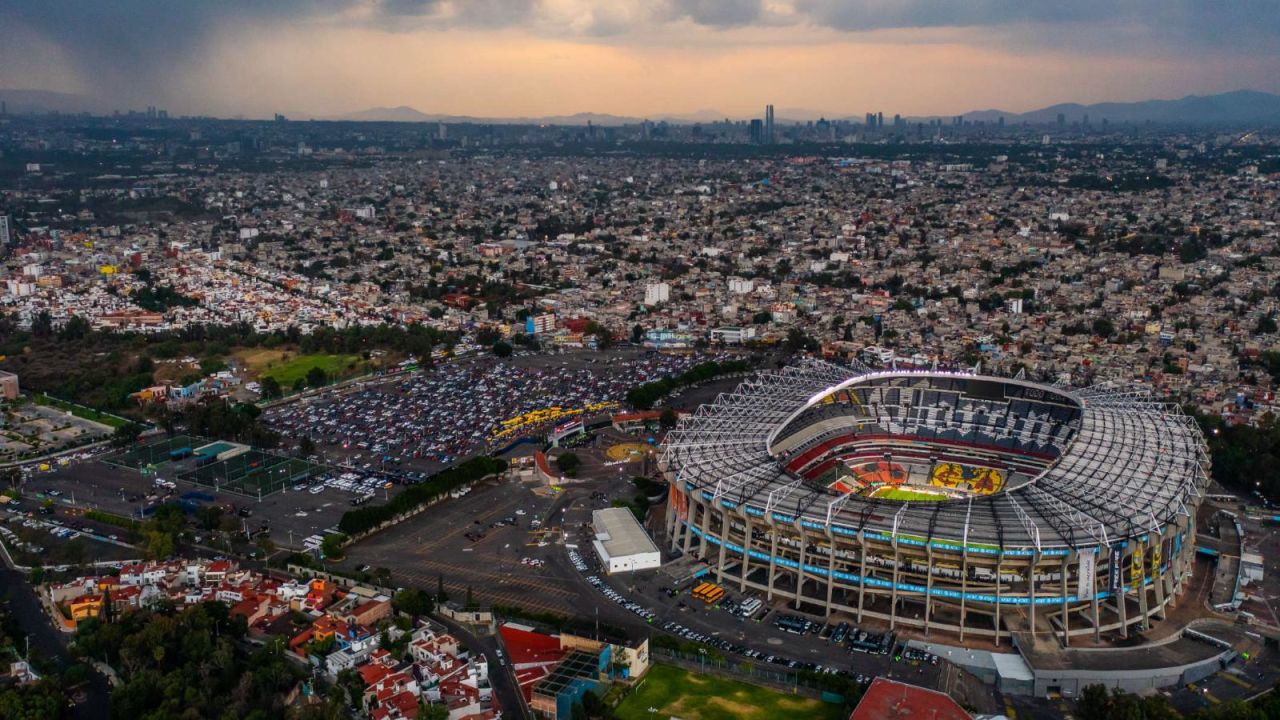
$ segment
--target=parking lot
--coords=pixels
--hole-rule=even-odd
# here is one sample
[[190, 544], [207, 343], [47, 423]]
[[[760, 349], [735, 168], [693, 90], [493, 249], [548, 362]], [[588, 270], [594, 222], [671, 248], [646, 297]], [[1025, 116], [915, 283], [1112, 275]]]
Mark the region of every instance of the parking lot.
[[285, 486], [279, 491], [261, 499], [190, 482], [180, 473], [173, 472], [179, 465], [162, 463], [149, 473], [100, 461], [103, 456], [100, 452], [27, 477], [23, 490], [25, 496], [51, 496], [61, 511], [95, 509], [126, 517], [144, 517], [150, 509], [167, 502], [180, 502], [192, 510], [201, 505], [214, 505], [228, 509], [239, 521], [243, 530], [260, 531], [265, 523], [272, 541], [281, 548], [301, 549], [305, 538], [335, 527], [342, 514], [353, 507], [353, 501], [364, 497], [381, 502], [393, 495], [400, 487], [387, 488], [385, 480], [365, 475], [343, 477], [343, 472], [328, 473], [308, 481]]
[[446, 500], [413, 518], [348, 547], [343, 567], [350, 569], [384, 566], [393, 569], [393, 583], [434, 590], [440, 577], [451, 596], [461, 600], [469, 586], [480, 601], [573, 615], [580, 610], [581, 592], [575, 589], [561, 562], [554, 562], [556, 553], [561, 556], [560, 509], [570, 500], [571, 494], [535, 493], [532, 485], [490, 482], [480, 485], [463, 497]]
[[[622, 400], [629, 388], [646, 381], [682, 373], [694, 364], [721, 356], [671, 356], [635, 349], [604, 352], [526, 355], [503, 360], [488, 356], [474, 356], [423, 369], [419, 372], [342, 389], [327, 396], [273, 407], [262, 415], [267, 425], [288, 438], [311, 437], [323, 457], [337, 465], [369, 471], [434, 471], [472, 453], [496, 449], [525, 434], [544, 432], [579, 409]], [[531, 414], [551, 410], [543, 421]]]

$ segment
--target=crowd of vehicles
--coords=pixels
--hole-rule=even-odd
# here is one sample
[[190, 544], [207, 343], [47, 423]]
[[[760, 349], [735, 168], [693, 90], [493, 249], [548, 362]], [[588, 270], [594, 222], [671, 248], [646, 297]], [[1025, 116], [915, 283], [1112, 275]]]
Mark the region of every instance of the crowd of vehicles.
[[410, 458], [445, 464], [490, 446], [504, 419], [516, 418], [552, 408], [583, 408], [620, 399], [638, 382], [683, 373], [704, 357], [656, 355], [643, 355], [629, 361], [627, 373], [609, 372], [602, 369], [573, 369], [564, 364], [543, 368], [523, 366], [486, 357], [444, 363], [418, 372], [313, 400], [276, 406], [265, 411], [263, 417], [269, 427], [290, 437], [306, 435], [344, 455], [355, 454], [360, 461], [367, 452], [369, 469], [386, 469]]

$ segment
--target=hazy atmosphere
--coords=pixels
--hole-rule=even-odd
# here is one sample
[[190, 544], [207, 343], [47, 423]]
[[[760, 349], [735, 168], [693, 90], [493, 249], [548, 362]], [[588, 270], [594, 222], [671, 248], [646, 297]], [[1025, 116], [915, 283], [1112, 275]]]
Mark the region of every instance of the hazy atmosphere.
[[102, 99], [108, 107], [166, 106], [174, 113], [261, 117], [280, 111], [293, 117], [336, 116], [372, 107], [408, 105], [425, 112], [492, 116], [536, 116], [587, 111], [637, 116], [743, 117], [772, 101], [782, 116], [855, 115], [872, 108], [912, 115], [948, 114], [990, 108], [1021, 112], [1060, 101], [1093, 102], [1204, 94], [1243, 88], [1280, 91], [1280, 6], [1266, 0], [1242, 0], [1226, 4], [1175, 0], [1088, 0], [1072, 3], [1006, 0], [963, 2], [856, 0], [442, 0], [118, 1], [3, 0], [0, 11], [6, 41], [0, 45], [0, 87], [80, 93]]

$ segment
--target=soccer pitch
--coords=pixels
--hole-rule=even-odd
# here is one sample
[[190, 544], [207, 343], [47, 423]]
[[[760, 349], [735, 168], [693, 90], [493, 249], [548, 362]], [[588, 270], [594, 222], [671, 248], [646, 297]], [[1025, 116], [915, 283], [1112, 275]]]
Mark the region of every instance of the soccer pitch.
[[695, 674], [673, 666], [657, 664], [653, 666], [637, 688], [617, 706], [615, 714], [619, 720], [650, 720], [678, 717], [684, 720], [775, 720], [779, 718], [803, 718], [807, 720], [842, 720], [847, 715], [841, 705], [825, 703], [816, 699], [781, 692], [758, 686], [708, 675]]

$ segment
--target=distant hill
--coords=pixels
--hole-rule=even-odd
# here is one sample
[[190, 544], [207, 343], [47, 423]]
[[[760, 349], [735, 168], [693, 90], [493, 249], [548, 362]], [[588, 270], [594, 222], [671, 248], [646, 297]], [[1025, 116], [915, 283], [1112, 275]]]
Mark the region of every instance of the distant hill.
[[567, 115], [532, 117], [487, 117], [425, 113], [408, 106], [399, 106], [393, 108], [379, 107], [332, 117], [327, 119], [344, 121], [387, 122], [431, 122], [493, 124], [537, 124], [579, 126], [584, 126], [589, 123], [599, 126], [616, 126], [639, 123], [643, 118], [637, 118], [586, 112]]
[[[1079, 123], [1087, 113], [1092, 124], [1100, 125], [1104, 119], [1111, 123], [1138, 124], [1147, 122], [1207, 125], [1280, 125], [1280, 95], [1250, 90], [1239, 90], [1220, 94], [1203, 96], [1192, 95], [1178, 99], [1089, 104], [1063, 103], [1024, 113], [1009, 112], [997, 109], [973, 111], [963, 114], [967, 120], [993, 122], [1003, 117], [1006, 123], [1054, 124], [1060, 112], [1068, 123]], [[395, 107], [376, 107], [336, 116], [320, 117], [316, 119], [362, 122], [517, 124], [584, 126], [589, 123], [603, 127], [637, 124], [646, 118], [587, 112], [537, 117], [488, 117], [426, 113], [404, 105]], [[9, 113], [45, 113], [49, 112], [109, 114], [120, 108], [110, 100], [85, 95], [26, 89], [0, 89], [0, 97]], [[860, 114], [826, 113], [806, 108], [779, 108], [776, 121], [781, 125], [818, 118], [862, 120]], [[657, 114], [647, 119], [682, 124], [717, 121], [729, 117], [712, 109], [703, 109], [695, 112], [678, 114]], [[932, 120], [939, 116], [905, 118], [911, 122]], [[307, 118], [308, 113], [285, 113], [292, 118]]]
[[1091, 124], [1100, 124], [1104, 119], [1112, 123], [1236, 124], [1280, 123], [1280, 95], [1250, 90], [1240, 90], [1215, 95], [1201, 96], [1192, 95], [1173, 100], [1150, 100], [1135, 102], [1114, 102], [1085, 105], [1074, 103], [1059, 104], [1024, 113], [1016, 113], [993, 110], [976, 111], [964, 114], [966, 119], [974, 121], [994, 121], [1003, 116], [1006, 122], [1055, 123], [1060, 112], [1068, 123], [1080, 122], [1087, 113]]

